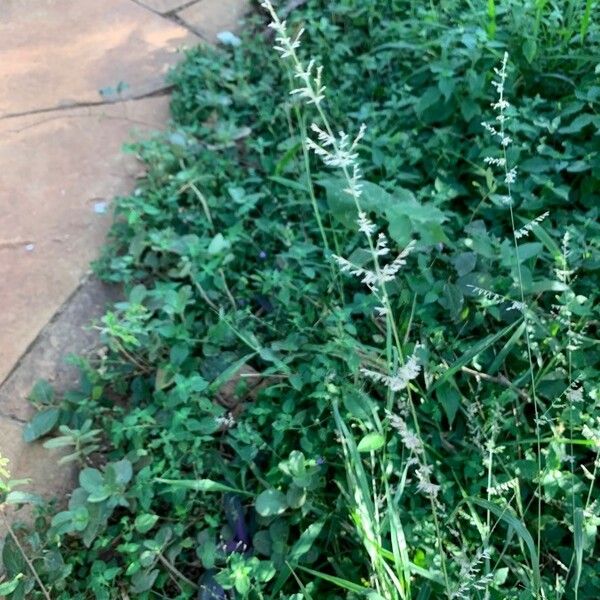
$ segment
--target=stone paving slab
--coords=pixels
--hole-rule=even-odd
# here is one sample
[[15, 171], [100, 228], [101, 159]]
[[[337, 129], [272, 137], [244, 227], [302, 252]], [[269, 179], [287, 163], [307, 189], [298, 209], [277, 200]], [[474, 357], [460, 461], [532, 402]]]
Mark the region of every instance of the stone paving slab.
[[162, 127], [168, 119], [168, 97], [164, 96], [87, 108], [68, 109], [49, 114], [31, 115], [0, 120], [0, 164], [2, 168], [2, 186], [0, 190], [0, 339], [0, 383], [6, 378], [12, 367], [80, 282], [104, 242], [111, 216], [108, 204], [114, 196], [130, 192], [142, 168], [132, 155], [123, 155], [121, 148], [133, 128], [143, 135]]
[[[120, 298], [120, 287], [102, 283], [93, 276], [83, 282], [53, 317], [51, 322], [44, 327], [27, 352], [0, 386], [0, 416], [23, 422], [28, 421], [35, 412], [28, 399], [32, 389], [38, 380], [44, 379], [50, 383], [58, 395], [76, 386], [78, 379], [78, 370], [65, 361], [70, 354], [88, 356], [96, 352], [99, 341], [99, 332], [92, 324], [104, 315], [106, 307]], [[0, 438], [0, 455], [4, 445]]]
[[194, 0], [134, 0], [152, 10], [162, 14], [165, 14], [184, 7], [193, 3]]
[[217, 43], [217, 34], [224, 31], [235, 31], [239, 29], [240, 23], [251, 8], [251, 2], [247, 0], [200, 0], [200, 1], [178, 12], [178, 17], [207, 41], [211, 43]]
[[23, 114], [34, 111], [134, 97], [140, 97], [165, 88], [165, 72], [178, 60], [177, 47], [191, 46], [198, 42], [197, 37], [185, 28], [152, 12], [130, 0], [0, 0], [0, 81], [4, 82], [0, 89], [0, 116]]
[[36, 381], [42, 378], [50, 382], [57, 395], [76, 386], [78, 371], [64, 362], [68, 354], [89, 355], [98, 345], [98, 332], [89, 325], [92, 321], [101, 317], [107, 304], [119, 297], [115, 287], [105, 285], [95, 279], [87, 279], [77, 290], [54, 318], [42, 331], [30, 349], [0, 388], [0, 454], [10, 460], [10, 468], [13, 479], [31, 479], [29, 489], [50, 498], [57, 495], [62, 498], [72, 487], [72, 467], [57, 464], [61, 453], [44, 449], [41, 442], [27, 443], [22, 440], [22, 427], [24, 422], [29, 420], [35, 411], [27, 399]]

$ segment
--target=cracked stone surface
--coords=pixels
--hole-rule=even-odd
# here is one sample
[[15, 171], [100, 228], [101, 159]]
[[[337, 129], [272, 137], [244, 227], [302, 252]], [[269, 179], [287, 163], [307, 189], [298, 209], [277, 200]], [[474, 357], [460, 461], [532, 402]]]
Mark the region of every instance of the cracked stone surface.
[[168, 97], [164, 96], [87, 108], [80, 108], [0, 120], [0, 163], [2, 167], [2, 189], [0, 193], [0, 335], [0, 382], [4, 380], [11, 368], [77, 286], [103, 243], [111, 219], [109, 204], [113, 197], [130, 191], [142, 169], [133, 156], [122, 154], [122, 143], [130, 138], [132, 129], [143, 135], [164, 125], [168, 117]]
[[145, 6], [154, 11], [164, 14], [168, 13], [186, 6], [192, 4], [194, 0], [135, 0], [139, 3]]
[[71, 489], [73, 481], [72, 466], [57, 464], [61, 452], [44, 450], [41, 442], [27, 443], [22, 440], [22, 425], [32, 417], [34, 409], [27, 399], [33, 386], [38, 379], [46, 379], [53, 387], [57, 394], [73, 388], [77, 381], [78, 374], [76, 369], [64, 361], [70, 354], [87, 355], [93, 352], [98, 344], [98, 333], [89, 324], [101, 317], [107, 304], [118, 297], [118, 290], [111, 286], [107, 286], [94, 279], [87, 279], [76, 291], [55, 317], [42, 331], [27, 353], [0, 387], [0, 430], [2, 434], [2, 454], [9, 459], [13, 479], [30, 479], [32, 483], [19, 489], [28, 489], [50, 498], [54, 496], [64, 497], [65, 493]]
[[217, 34], [224, 31], [238, 31], [244, 16], [251, 10], [251, 2], [247, 0], [200, 0], [200, 1], [178, 12], [179, 18], [210, 43], [217, 43]]
[[0, 87], [0, 117], [81, 104], [115, 101], [125, 98], [140, 97], [165, 88], [165, 74], [178, 59], [177, 48], [194, 45], [198, 40], [194, 34], [172, 21], [165, 19], [130, 0], [1, 0], [0, 5], [0, 78], [5, 84]]

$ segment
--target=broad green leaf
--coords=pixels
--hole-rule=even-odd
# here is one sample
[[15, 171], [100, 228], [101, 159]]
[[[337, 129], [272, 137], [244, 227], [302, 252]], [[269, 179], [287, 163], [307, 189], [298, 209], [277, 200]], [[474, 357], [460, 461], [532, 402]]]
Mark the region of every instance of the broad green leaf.
[[452, 426], [455, 416], [460, 405], [461, 396], [454, 383], [451, 379], [446, 382], [437, 388], [436, 392], [438, 400], [442, 406], [446, 414], [450, 426]]
[[288, 505], [292, 508], [296, 509], [301, 507], [306, 501], [307, 496], [306, 489], [297, 486], [293, 484], [288, 488], [286, 495], [286, 500]]
[[26, 563], [21, 552], [11, 537], [7, 537], [2, 548], [2, 564], [8, 577], [13, 578], [21, 574], [29, 573]]
[[325, 521], [320, 521], [310, 524], [290, 550], [287, 559], [287, 563], [290, 570], [282, 570], [279, 577], [273, 585], [273, 589], [272, 594], [275, 595], [283, 586], [289, 577], [291, 571], [291, 567], [296, 565], [300, 559], [311, 549], [315, 541], [321, 532]]
[[29, 396], [30, 400], [36, 403], [46, 405], [51, 404], [53, 400], [54, 396], [54, 391], [52, 387], [48, 381], [44, 379], [39, 379], [35, 384]]
[[147, 591], [151, 589], [158, 576], [160, 572], [159, 569], [153, 569], [149, 571], [140, 571], [132, 576], [131, 580], [133, 585], [131, 591], [135, 594], [140, 594]]
[[133, 470], [132, 465], [130, 461], [126, 459], [122, 459], [122, 460], [109, 464], [107, 468], [107, 472], [110, 468], [114, 473], [115, 483], [122, 486], [130, 482], [133, 475]]
[[255, 507], [258, 514], [265, 517], [274, 516], [281, 514], [288, 508], [286, 497], [283, 493], [277, 490], [272, 489], [270, 490], [266, 490], [259, 494], [255, 503]]
[[568, 125], [564, 127], [560, 128], [559, 133], [564, 134], [572, 134], [581, 132], [584, 128], [593, 123], [597, 121], [596, 115], [589, 113], [584, 113], [579, 115]]
[[297, 541], [292, 547], [288, 555], [288, 560], [293, 563], [297, 562], [299, 559], [309, 551], [322, 530], [324, 525], [324, 520], [310, 524]]
[[25, 442], [31, 442], [49, 433], [55, 427], [58, 422], [60, 411], [59, 409], [52, 407], [35, 414], [31, 421], [24, 427], [22, 435]]
[[104, 485], [104, 479], [102, 474], [99, 470], [87, 467], [82, 470], [79, 475], [79, 482], [82, 488], [86, 490], [89, 493], [94, 493], [101, 489]]
[[158, 515], [150, 514], [141, 514], [136, 517], [134, 524], [136, 530], [142, 534], [146, 533], [151, 530], [159, 519]]
[[537, 45], [536, 41], [532, 38], [527, 38], [523, 44], [522, 48], [523, 54], [529, 63], [531, 63], [535, 57], [537, 50]]
[[[375, 184], [364, 180], [362, 184], [361, 209], [367, 213], [373, 213], [378, 217], [387, 220], [389, 236], [401, 246], [407, 245], [414, 233], [418, 233], [422, 241], [427, 244], [447, 241], [441, 227], [447, 216], [437, 208], [429, 204], [421, 204], [410, 191], [397, 187], [392, 194]], [[351, 230], [356, 230], [357, 209], [353, 199], [348, 193], [344, 191], [347, 186], [343, 179], [335, 178], [329, 178], [319, 182], [326, 190], [328, 203], [334, 218]]]
[[23, 574], [18, 574], [11, 580], [0, 584], [0, 595], [5, 596], [13, 592], [17, 587], [23, 576]]
[[361, 439], [357, 445], [357, 450], [362, 453], [374, 451], [378, 450], [385, 445], [385, 439], [380, 433], [373, 432], [366, 435]]
[[217, 233], [213, 238], [208, 246], [208, 250], [209, 254], [215, 255], [221, 253], [226, 250], [230, 248], [230, 243], [221, 233]]

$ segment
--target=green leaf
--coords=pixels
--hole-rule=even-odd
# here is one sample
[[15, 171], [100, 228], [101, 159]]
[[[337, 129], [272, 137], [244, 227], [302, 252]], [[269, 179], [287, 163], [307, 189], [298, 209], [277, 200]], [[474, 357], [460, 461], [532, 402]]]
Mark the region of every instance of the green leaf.
[[306, 185], [290, 179], [278, 176], [273, 176], [268, 179], [283, 186], [300, 192], [306, 194], [310, 192], [309, 188]]
[[39, 379], [35, 384], [31, 392], [30, 391], [29, 399], [33, 402], [39, 404], [43, 404], [47, 405], [53, 402], [54, 395], [54, 391], [52, 387], [49, 382], [43, 379]]
[[107, 472], [110, 468], [114, 473], [115, 479], [115, 483], [119, 485], [123, 486], [130, 482], [133, 475], [133, 471], [131, 462], [126, 459], [122, 459], [122, 460], [109, 464], [107, 468]]
[[50, 408], [37, 413], [32, 419], [24, 428], [22, 434], [24, 442], [31, 442], [49, 433], [56, 425], [58, 421], [60, 413], [59, 408]]
[[415, 106], [414, 109], [417, 115], [421, 118], [425, 117], [429, 109], [430, 109], [441, 103], [441, 93], [437, 87], [428, 87], [421, 96]]
[[596, 116], [590, 113], [584, 113], [579, 115], [567, 126], [560, 128], [559, 133], [564, 134], [569, 134], [580, 133], [583, 129], [589, 125], [594, 123], [598, 120]]
[[289, 552], [287, 560], [287, 564], [290, 570], [282, 570], [279, 577], [273, 585], [272, 595], [275, 596], [283, 586], [289, 577], [291, 571], [291, 567], [296, 565], [301, 558], [311, 549], [315, 541], [321, 532], [325, 521], [320, 521], [311, 524], [301, 535]]
[[461, 277], [469, 273], [474, 269], [476, 264], [477, 258], [476, 254], [472, 252], [464, 252], [459, 254], [452, 259], [452, 263], [456, 271], [458, 276]]
[[159, 519], [158, 515], [148, 514], [141, 514], [136, 517], [134, 525], [136, 530], [140, 533], [144, 534], [151, 530]]
[[297, 541], [292, 547], [288, 555], [288, 562], [295, 563], [310, 550], [322, 530], [324, 525], [324, 520], [310, 524]]
[[0, 595], [5, 596], [13, 592], [17, 587], [23, 576], [22, 574], [17, 574], [11, 581], [3, 582], [0, 586]]
[[4, 543], [2, 550], [2, 563], [7, 575], [12, 578], [21, 574], [28, 573], [27, 566], [22, 554], [12, 538], [8, 537]]
[[378, 450], [385, 445], [385, 437], [378, 433], [373, 432], [364, 436], [359, 442], [357, 446], [357, 450], [362, 453], [374, 451]]
[[523, 321], [496, 356], [492, 364], [486, 371], [487, 374], [494, 375], [502, 366], [506, 357], [512, 348], [518, 341], [525, 331], [526, 325], [524, 321]]
[[272, 489], [263, 491], [256, 499], [255, 508], [258, 514], [265, 517], [275, 516], [283, 513], [288, 507], [286, 497], [282, 492]]
[[[422, 241], [427, 244], [447, 241], [440, 224], [446, 220], [446, 215], [432, 204], [421, 204], [409, 190], [398, 187], [391, 194], [378, 185], [364, 180], [362, 184], [361, 209], [369, 214], [373, 213], [377, 216], [386, 220], [390, 237], [400, 245], [404, 246], [409, 242], [414, 233], [418, 233]], [[336, 178], [329, 178], [319, 181], [326, 191], [328, 204], [335, 219], [351, 230], [356, 230], [357, 209], [353, 198], [345, 191], [346, 185], [343, 179]]]
[[44, 504], [42, 497], [36, 494], [17, 490], [8, 493], [5, 500], [5, 503], [10, 504], [31, 504], [41, 506]]
[[538, 258], [541, 254], [543, 246], [541, 243], [537, 242], [524, 243], [526, 244], [519, 245], [518, 253], [520, 262], [523, 262], [531, 258]]
[[158, 576], [160, 572], [157, 568], [149, 571], [140, 571], [134, 574], [131, 579], [133, 586], [131, 591], [136, 594], [140, 594], [147, 591], [151, 589]]
[[529, 63], [531, 63], [535, 57], [537, 50], [537, 44], [535, 40], [531, 38], [527, 38], [523, 44], [522, 48], [524, 56]]
[[230, 247], [230, 242], [224, 238], [224, 237], [221, 233], [217, 233], [211, 241], [208, 247], [208, 253], [214, 255], [221, 253]]
[[82, 488], [89, 493], [93, 493], [98, 491], [104, 487], [104, 479], [101, 472], [96, 469], [87, 467], [82, 470], [79, 475], [79, 482]]
[[292, 508], [296, 509], [301, 507], [306, 501], [307, 496], [306, 494], [306, 490], [297, 486], [293, 483], [288, 489], [286, 496], [286, 500], [288, 505]]
[[436, 394], [439, 402], [440, 402], [446, 414], [450, 426], [452, 425], [457, 411], [460, 405], [461, 396], [452, 380], [449, 380], [442, 385], [436, 390]]
[[88, 524], [90, 519], [90, 515], [88, 509], [83, 506], [79, 506], [71, 511], [71, 520], [74, 530], [81, 532], [85, 530]]

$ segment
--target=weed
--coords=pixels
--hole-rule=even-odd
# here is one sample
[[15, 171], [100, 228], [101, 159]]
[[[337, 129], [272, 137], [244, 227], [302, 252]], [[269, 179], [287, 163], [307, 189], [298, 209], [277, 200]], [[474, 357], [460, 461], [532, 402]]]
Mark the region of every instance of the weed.
[[[223, 50], [196, 49], [174, 74], [173, 129], [133, 148], [149, 169], [133, 194], [117, 200], [110, 242], [96, 268], [103, 278], [124, 284], [125, 296], [101, 321], [102, 351], [81, 366], [81, 387], [58, 399], [41, 383], [32, 396], [41, 411], [26, 430], [30, 440], [62, 432], [45, 443], [71, 445], [80, 464], [79, 485], [60, 513], [40, 505], [33, 529], [14, 530], [43, 587], [7, 541], [3, 557], [13, 598], [87, 599], [228, 597], [295, 599], [304, 598], [598, 598], [594, 540], [600, 513], [596, 500], [600, 442], [597, 323], [599, 153], [593, 134], [598, 128], [597, 25], [591, 8], [547, 2], [496, 1], [480, 7], [458, 0], [437, 3], [339, 0], [333, 4], [311, 0], [290, 13], [285, 26], [272, 11], [283, 67], [274, 58], [261, 15], [250, 22], [240, 45]], [[510, 89], [513, 108], [494, 92], [487, 79], [507, 51], [512, 60], [500, 65], [496, 92]], [[496, 104], [492, 140], [482, 126]], [[16, 505], [33, 499], [13, 495]]]

